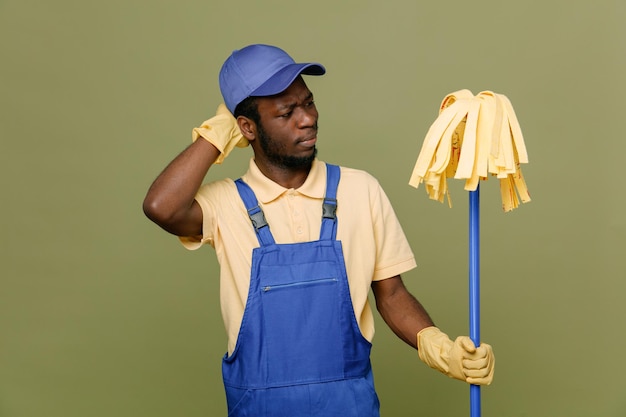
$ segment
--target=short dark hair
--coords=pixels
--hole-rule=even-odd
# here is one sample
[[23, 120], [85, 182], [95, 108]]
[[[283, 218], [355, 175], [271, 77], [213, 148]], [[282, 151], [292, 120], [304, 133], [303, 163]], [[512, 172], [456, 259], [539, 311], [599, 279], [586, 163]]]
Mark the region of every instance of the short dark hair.
[[255, 124], [260, 125], [260, 115], [258, 111], [258, 106], [256, 98], [257, 97], [251, 96], [245, 99], [236, 106], [234, 113], [235, 118], [242, 116], [246, 117], [252, 120]]

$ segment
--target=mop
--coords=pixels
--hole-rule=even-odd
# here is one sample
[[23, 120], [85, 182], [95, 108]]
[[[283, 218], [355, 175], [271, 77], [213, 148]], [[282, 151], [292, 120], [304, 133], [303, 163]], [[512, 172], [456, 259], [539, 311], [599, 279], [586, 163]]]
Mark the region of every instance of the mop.
[[[480, 343], [480, 249], [479, 182], [487, 180], [489, 175], [499, 178], [503, 211], [508, 212], [518, 207], [520, 202], [525, 203], [531, 201], [521, 169], [520, 163], [528, 163], [528, 158], [520, 126], [512, 106], [506, 96], [489, 91], [484, 91], [475, 96], [467, 88], [447, 95], [440, 104], [439, 115], [428, 130], [408, 184], [416, 188], [423, 182], [430, 199], [443, 202], [446, 197], [450, 208], [452, 204], [446, 178], [465, 179], [464, 189], [469, 192], [469, 313], [470, 337], [477, 347]], [[481, 400], [480, 385], [470, 385], [470, 417], [481, 417]]]

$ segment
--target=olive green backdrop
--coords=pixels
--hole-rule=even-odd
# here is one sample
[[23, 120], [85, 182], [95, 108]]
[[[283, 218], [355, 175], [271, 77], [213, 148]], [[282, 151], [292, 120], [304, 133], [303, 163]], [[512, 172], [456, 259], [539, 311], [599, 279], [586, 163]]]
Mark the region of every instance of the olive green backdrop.
[[[623, 124], [626, 60], [626, 6], [622, 0], [585, 2], [555, 1], [289, 1], [114, 0], [105, 2], [58, 0], [4, 0], [0, 2], [0, 139], [2, 245], [0, 255], [0, 417], [225, 416], [220, 370], [226, 339], [219, 314], [217, 266], [212, 248], [190, 253], [143, 216], [140, 204], [151, 181], [170, 160], [190, 142], [192, 127], [212, 115], [220, 100], [216, 74], [231, 50], [256, 42], [278, 44], [299, 60], [317, 60], [327, 66], [327, 76], [307, 78], [320, 110], [320, 158], [372, 172], [387, 190], [418, 259], [419, 267], [403, 278], [445, 331], [454, 336], [467, 333], [467, 194], [460, 183], [452, 183], [453, 208], [428, 200], [424, 191], [406, 185], [423, 139], [445, 94], [459, 89], [492, 90], [509, 96], [516, 110], [531, 159], [523, 168], [534, 201], [504, 215], [495, 178], [482, 184], [482, 337], [493, 345], [498, 359], [494, 384], [482, 390], [484, 417], [626, 416], [624, 345], [626, 229], [623, 157], [626, 151]], [[469, 416], [469, 387], [426, 368], [414, 352], [391, 334], [379, 318], [372, 358], [384, 416]], [[209, 173], [209, 179], [242, 174], [252, 151], [246, 148]]]

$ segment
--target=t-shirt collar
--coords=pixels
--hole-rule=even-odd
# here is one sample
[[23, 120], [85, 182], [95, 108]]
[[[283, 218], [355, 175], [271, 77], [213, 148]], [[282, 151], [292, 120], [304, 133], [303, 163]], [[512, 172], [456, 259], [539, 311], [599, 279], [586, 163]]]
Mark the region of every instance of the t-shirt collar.
[[[254, 161], [251, 157], [249, 164], [249, 170], [241, 177], [254, 191], [257, 198], [261, 203], [266, 204], [274, 200], [289, 190], [266, 177], [259, 169]], [[315, 159], [312, 164], [309, 174], [303, 185], [295, 190], [299, 193], [309, 197], [323, 199], [326, 186], [326, 176], [325, 163]]]

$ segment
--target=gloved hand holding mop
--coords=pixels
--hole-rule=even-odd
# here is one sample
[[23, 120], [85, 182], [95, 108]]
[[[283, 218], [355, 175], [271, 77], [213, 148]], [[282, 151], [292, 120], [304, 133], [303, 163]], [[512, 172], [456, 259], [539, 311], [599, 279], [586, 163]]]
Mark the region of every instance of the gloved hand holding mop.
[[458, 336], [454, 342], [444, 333], [435, 326], [431, 326], [420, 331], [417, 335], [418, 354], [421, 360], [429, 366], [452, 378], [458, 379], [474, 385], [488, 385], [492, 382], [494, 371], [495, 358], [491, 346], [482, 342], [478, 348], [468, 336]]

